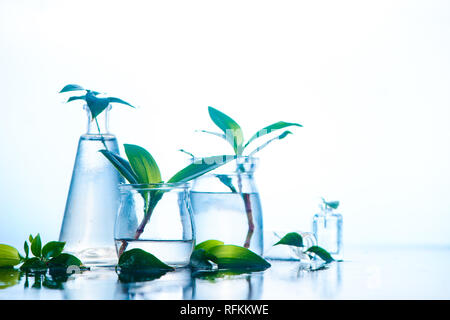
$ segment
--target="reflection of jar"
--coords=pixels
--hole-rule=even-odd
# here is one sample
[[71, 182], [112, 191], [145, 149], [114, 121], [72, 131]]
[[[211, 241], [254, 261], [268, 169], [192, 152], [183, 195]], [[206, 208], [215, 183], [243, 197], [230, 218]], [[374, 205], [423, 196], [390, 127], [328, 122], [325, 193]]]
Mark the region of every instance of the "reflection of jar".
[[85, 105], [88, 117], [88, 131], [80, 137], [68, 195], [59, 240], [66, 242], [65, 251], [74, 254], [86, 265], [114, 265], [118, 261], [115, 252], [113, 238], [114, 223], [119, 204], [119, 195], [118, 184], [124, 180], [113, 166], [99, 151], [103, 149], [119, 154], [118, 142], [115, 136], [108, 131], [108, 120], [110, 107], [106, 108], [94, 121], [91, 116], [89, 108]]
[[195, 180], [190, 193], [196, 229], [196, 239], [197, 243], [212, 239], [220, 240], [227, 244], [237, 245], [246, 247], [260, 255], [263, 253], [263, 220], [259, 194], [255, 185], [253, 175], [258, 159], [250, 157], [240, 157], [232, 161], [214, 172], [200, 177]]
[[120, 206], [116, 221], [114, 235], [118, 255], [127, 250], [138, 248], [151, 253], [164, 262], [172, 266], [187, 266], [194, 244], [194, 227], [192, 221], [191, 207], [189, 203], [188, 184], [156, 184], [136, 185], [124, 184], [119, 186], [120, 192]]

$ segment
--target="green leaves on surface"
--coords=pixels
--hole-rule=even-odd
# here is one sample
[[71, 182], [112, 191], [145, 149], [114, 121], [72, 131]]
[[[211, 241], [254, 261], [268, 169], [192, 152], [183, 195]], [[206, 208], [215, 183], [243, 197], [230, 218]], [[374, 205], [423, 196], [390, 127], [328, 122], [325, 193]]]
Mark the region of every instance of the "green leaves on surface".
[[306, 252], [312, 253], [316, 255], [327, 263], [334, 261], [334, 258], [324, 249], [318, 246], [313, 246], [306, 250]]
[[69, 84], [59, 91], [62, 93], [76, 91], [86, 91], [86, 94], [81, 96], [75, 96], [69, 97], [68, 102], [79, 100], [85, 100], [91, 112], [92, 118], [93, 120], [106, 109], [110, 103], [118, 103], [122, 104], [127, 105], [134, 108], [134, 106], [127, 102], [121, 99], [114, 97], [98, 97], [99, 92], [83, 88], [82, 86], [75, 84]]
[[303, 239], [301, 235], [300, 234], [295, 232], [292, 232], [285, 235], [285, 236], [276, 243], [273, 245], [288, 245], [298, 247], [304, 247], [303, 243]]
[[271, 266], [267, 261], [255, 253], [246, 248], [234, 245], [226, 245], [222, 242], [217, 240], [208, 240], [197, 245], [191, 256], [190, 266], [194, 269], [213, 269], [213, 263], [216, 264], [219, 269], [234, 269], [258, 271], [267, 269]]
[[[244, 137], [242, 129], [236, 121], [224, 113], [212, 107], [208, 107], [208, 111], [211, 119], [224, 133], [213, 132], [204, 130], [199, 130], [202, 132], [218, 136], [226, 140], [231, 144], [236, 155], [241, 156], [248, 145], [257, 139], [278, 130], [292, 126], [301, 127], [303, 126], [297, 123], [280, 121], [267, 126], [257, 132], [244, 144]], [[250, 156], [266, 147], [270, 143], [276, 140], [284, 139], [289, 134], [293, 134], [290, 131], [286, 131], [278, 136], [269, 140], [249, 154]]]
[[11, 246], [4, 244], [0, 244], [0, 268], [7, 267], [12, 267], [19, 264], [21, 260], [19, 253], [17, 249]]
[[174, 270], [174, 268], [166, 264], [160, 260], [152, 254], [141, 249], [136, 248], [124, 252], [119, 258], [118, 265], [121, 270], [132, 269], [130, 270], [143, 269], [152, 269], [168, 271]]

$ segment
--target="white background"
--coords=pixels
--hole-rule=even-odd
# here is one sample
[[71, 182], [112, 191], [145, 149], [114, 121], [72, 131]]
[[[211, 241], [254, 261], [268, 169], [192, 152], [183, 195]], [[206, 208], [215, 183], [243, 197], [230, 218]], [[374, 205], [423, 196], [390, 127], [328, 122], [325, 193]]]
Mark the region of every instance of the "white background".
[[40, 232], [45, 241], [58, 239], [79, 136], [85, 129], [85, 115], [78, 103], [63, 105], [63, 97], [57, 93], [65, 84], [75, 83], [122, 98], [140, 107], [136, 111], [122, 105], [114, 107], [110, 126], [121, 142], [138, 144], [148, 149], [156, 158], [166, 179], [186, 164], [187, 158], [176, 149], [184, 148], [198, 155], [230, 153], [229, 146], [215, 137], [194, 133], [196, 129], [215, 129], [207, 114], [207, 106], [214, 106], [233, 117], [243, 128], [247, 138], [260, 128], [280, 120], [304, 124], [293, 135], [268, 147], [259, 154], [261, 161], [256, 176], [263, 204], [265, 222], [268, 229], [311, 229], [311, 221], [321, 197], [341, 201], [340, 210], [344, 216], [345, 245], [395, 244], [400, 245], [450, 245], [450, 40], [450, 1], [212, 1], [17, 1], [0, 0], [0, 147], [0, 242], [20, 246], [28, 234]]

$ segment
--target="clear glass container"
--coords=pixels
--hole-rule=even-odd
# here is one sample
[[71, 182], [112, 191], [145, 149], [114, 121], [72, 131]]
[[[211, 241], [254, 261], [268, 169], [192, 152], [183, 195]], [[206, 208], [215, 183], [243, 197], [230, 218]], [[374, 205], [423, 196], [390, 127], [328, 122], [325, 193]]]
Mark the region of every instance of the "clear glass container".
[[108, 121], [110, 106], [96, 118], [92, 120], [89, 108], [85, 104], [84, 108], [87, 112], [88, 120], [87, 132], [80, 137], [62, 224], [59, 240], [66, 242], [65, 251], [73, 254], [80, 258], [85, 265], [114, 265], [117, 261], [114, 245], [113, 234], [115, 217], [119, 206], [119, 194], [118, 185], [124, 181], [117, 171], [99, 151], [103, 149], [119, 154], [118, 143], [115, 135], [109, 133]]
[[334, 212], [334, 210], [326, 206], [322, 206], [322, 211], [314, 215], [313, 220], [313, 231], [316, 237], [319, 246], [325, 249], [336, 259], [342, 259], [343, 255], [342, 234], [343, 222], [343, 218], [341, 214]]
[[254, 180], [254, 172], [259, 159], [251, 157], [239, 157], [209, 174], [205, 174], [194, 181], [190, 193], [196, 228], [196, 237], [197, 243], [212, 239], [220, 240], [227, 244], [232, 244], [246, 247], [259, 255], [263, 254], [263, 219], [260, 198]]
[[[131, 249], [138, 248], [148, 252], [167, 264], [174, 267], [182, 267], [188, 265], [195, 242], [195, 234], [189, 195], [189, 184], [166, 184], [136, 185], [124, 184], [119, 186], [120, 192], [120, 205], [115, 225], [114, 238], [118, 257], [124, 252]], [[153, 210], [147, 210], [144, 197], [148, 198], [148, 203], [157, 202]]]

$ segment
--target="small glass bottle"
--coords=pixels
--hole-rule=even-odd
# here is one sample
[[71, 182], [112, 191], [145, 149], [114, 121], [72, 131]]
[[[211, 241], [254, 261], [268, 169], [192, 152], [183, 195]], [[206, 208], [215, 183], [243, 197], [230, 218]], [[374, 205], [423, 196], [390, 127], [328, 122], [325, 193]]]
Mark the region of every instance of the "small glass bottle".
[[69, 191], [66, 203], [64, 217], [61, 228], [59, 240], [66, 242], [65, 250], [77, 256], [85, 265], [114, 265], [117, 261], [113, 235], [115, 218], [117, 214], [119, 203], [119, 192], [118, 185], [123, 182], [122, 177], [106, 158], [98, 150], [106, 149], [117, 154], [119, 153], [118, 143], [115, 135], [109, 133], [108, 124], [110, 105], [95, 119], [93, 119], [89, 108], [86, 104], [83, 108], [87, 111], [88, 123], [87, 132], [80, 137]]
[[[341, 214], [334, 212], [337, 206], [333, 207], [329, 205], [330, 203], [324, 201], [320, 207], [321, 211], [313, 216], [313, 232], [317, 240], [318, 245], [326, 250], [336, 259], [342, 259], [343, 255], [342, 234], [343, 218]], [[332, 202], [335, 204], [339, 205], [339, 202]]]

